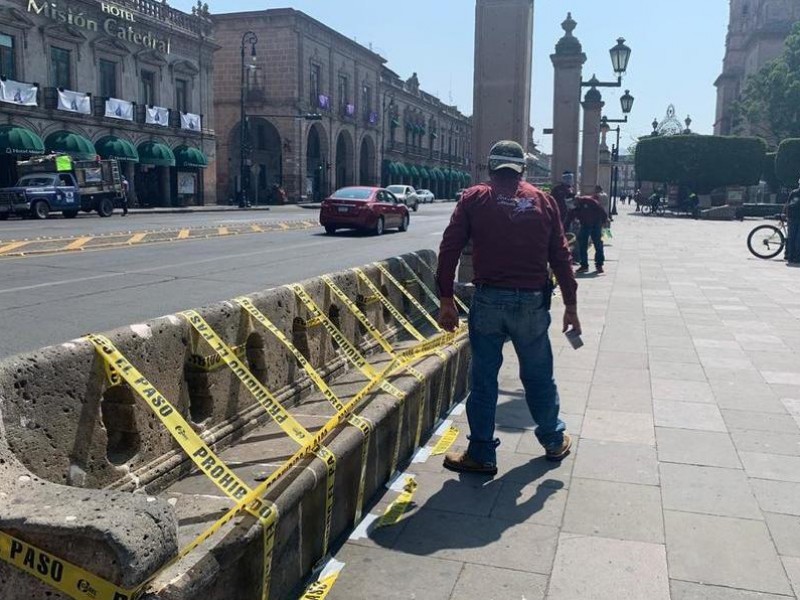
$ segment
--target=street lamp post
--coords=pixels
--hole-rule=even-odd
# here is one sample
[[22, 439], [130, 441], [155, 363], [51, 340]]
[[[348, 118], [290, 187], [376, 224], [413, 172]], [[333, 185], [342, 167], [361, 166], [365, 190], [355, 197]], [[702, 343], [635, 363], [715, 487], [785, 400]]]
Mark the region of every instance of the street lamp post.
[[[621, 124], [628, 122], [628, 115], [632, 110], [635, 99], [631, 94], [629, 90], [626, 90], [624, 95], [620, 99], [621, 108], [625, 116], [623, 119], [609, 119], [604, 116], [601, 121], [601, 130], [605, 132], [616, 131], [616, 142], [612, 147], [612, 151], [611, 155], [613, 167], [612, 172], [612, 188], [611, 192], [612, 206], [611, 215], [617, 215], [617, 197], [619, 193], [619, 167], [618, 163], [619, 159]], [[617, 127], [613, 131], [609, 125], [611, 123], [618, 123]]]
[[594, 75], [590, 81], [581, 82], [581, 87], [593, 87], [622, 88], [622, 79], [627, 70], [632, 51], [625, 43], [625, 39], [620, 37], [617, 41], [616, 45], [609, 50], [610, 54], [614, 73], [617, 75], [617, 80], [612, 82], [600, 82]]
[[[248, 164], [249, 158], [249, 131], [246, 112], [247, 70], [255, 68], [256, 56], [256, 46], [258, 39], [253, 31], [248, 31], [243, 34], [241, 45], [241, 88], [240, 93], [241, 97], [240, 142], [240, 183], [239, 208], [249, 207], [250, 203], [248, 196], [250, 181], [250, 169]], [[247, 45], [250, 45], [251, 65], [245, 65], [245, 50]]]

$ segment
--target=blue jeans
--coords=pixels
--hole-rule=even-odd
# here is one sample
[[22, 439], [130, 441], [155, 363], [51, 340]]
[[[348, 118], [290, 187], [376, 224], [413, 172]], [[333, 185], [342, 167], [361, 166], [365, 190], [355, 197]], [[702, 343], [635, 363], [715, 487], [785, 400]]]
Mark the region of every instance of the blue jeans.
[[560, 447], [563, 442], [564, 423], [559, 419], [560, 400], [553, 376], [553, 356], [547, 330], [551, 322], [550, 314], [544, 305], [544, 295], [540, 292], [519, 291], [479, 286], [472, 301], [469, 317], [469, 333], [473, 356], [471, 393], [467, 401], [466, 410], [471, 433], [468, 453], [471, 458], [482, 463], [496, 463], [496, 451], [499, 441], [494, 438], [496, 409], [498, 400], [498, 374], [503, 361], [503, 346], [508, 338], [513, 344], [520, 363], [520, 378], [524, 388], [527, 404], [536, 426], [535, 433], [539, 441], [546, 449]]
[[588, 244], [590, 237], [595, 248], [595, 265], [602, 267], [605, 259], [604, 252], [604, 247], [602, 239], [602, 225], [597, 225], [582, 225], [578, 235], [578, 243], [580, 250], [580, 263], [582, 267], [588, 267], [589, 262], [588, 257]]
[[786, 259], [791, 263], [800, 263], [800, 219], [793, 219], [789, 221], [786, 252]]

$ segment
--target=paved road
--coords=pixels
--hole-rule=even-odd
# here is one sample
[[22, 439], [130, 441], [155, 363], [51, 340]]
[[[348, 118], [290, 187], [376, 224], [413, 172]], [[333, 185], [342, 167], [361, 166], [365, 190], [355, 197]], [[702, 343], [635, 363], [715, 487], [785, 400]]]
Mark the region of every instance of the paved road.
[[[409, 233], [390, 232], [381, 237], [344, 233], [329, 238], [319, 229], [265, 233], [203, 240], [191, 240], [126, 248], [0, 260], [0, 318], [2, 322], [0, 357], [69, 340], [91, 331], [100, 331], [290, 282], [413, 250], [436, 247], [454, 204], [425, 205], [413, 214]], [[90, 234], [124, 230], [136, 230], [190, 225], [220, 225], [253, 221], [315, 218], [317, 213], [292, 206], [268, 212], [178, 215], [141, 215], [109, 219], [87, 217], [74, 220], [22, 221], [0, 222], [0, 239], [20, 238], [23, 230], [27, 236]]]
[[[552, 332], [564, 418], [578, 446], [560, 467], [545, 462], [535, 438], [510, 347], [501, 371], [497, 434], [500, 439], [498, 477], [458, 476], [442, 469], [440, 456], [408, 466], [418, 480], [414, 509], [400, 525], [354, 536], [335, 556], [346, 564], [329, 598], [333, 600], [365, 600], [373, 598], [448, 600], [786, 600], [800, 597], [800, 269], [787, 268], [781, 261], [759, 261], [748, 254], [744, 239], [755, 223], [716, 223], [624, 216], [617, 221], [605, 277], [583, 277], [578, 297], [587, 346], [574, 352], [560, 333]], [[464, 413], [451, 417], [462, 431], [456, 447], [464, 448], [468, 429]], [[388, 491], [371, 513], [380, 514], [399, 494]]]

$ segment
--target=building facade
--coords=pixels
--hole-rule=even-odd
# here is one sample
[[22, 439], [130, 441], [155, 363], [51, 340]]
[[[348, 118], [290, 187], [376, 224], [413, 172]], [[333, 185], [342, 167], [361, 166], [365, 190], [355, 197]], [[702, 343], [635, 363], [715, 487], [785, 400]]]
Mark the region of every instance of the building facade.
[[471, 119], [458, 111], [456, 107], [447, 105], [433, 95], [421, 90], [416, 72], [405, 82], [395, 73], [384, 66], [381, 73], [381, 91], [383, 114], [381, 119], [382, 141], [382, 185], [407, 184], [432, 191], [437, 198], [454, 198], [458, 190], [469, 185], [472, 180], [470, 173], [472, 166], [470, 142], [472, 136]]
[[723, 67], [723, 71], [715, 83], [717, 90], [717, 105], [714, 131], [716, 135], [728, 135], [733, 133], [733, 108], [744, 88], [748, 77], [756, 73], [769, 62], [775, 59], [782, 53], [785, 41], [794, 23], [800, 20], [800, 3], [796, 0], [730, 0], [730, 16]]
[[156, 0], [0, 0], [0, 146], [0, 178], [5, 186], [15, 178], [15, 159], [45, 152], [66, 152], [80, 159], [117, 158], [129, 183], [133, 202], [141, 206], [215, 203], [215, 138], [212, 126], [212, 59], [216, 47], [207, 8], [199, 6], [189, 15]]
[[[426, 167], [437, 165], [460, 171], [468, 158], [463, 136], [468, 135], [467, 118], [414, 86], [413, 79], [406, 83], [385, 67], [385, 58], [303, 13], [293, 9], [272, 9], [262, 11], [214, 15], [215, 38], [222, 48], [216, 55], [215, 85], [215, 117], [218, 129], [225, 132], [218, 140], [217, 191], [219, 201], [235, 201], [242, 193], [242, 181], [250, 203], [280, 202], [279, 185], [289, 202], [318, 201], [335, 189], [350, 185], [375, 185], [404, 182], [419, 186], [433, 186], [434, 181]], [[241, 143], [242, 100], [247, 118], [245, 144]]]

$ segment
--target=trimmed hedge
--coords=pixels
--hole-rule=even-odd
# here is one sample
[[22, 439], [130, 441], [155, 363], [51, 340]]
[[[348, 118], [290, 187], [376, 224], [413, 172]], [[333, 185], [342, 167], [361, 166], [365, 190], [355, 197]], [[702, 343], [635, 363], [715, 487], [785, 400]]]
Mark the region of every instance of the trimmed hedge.
[[783, 141], [779, 147], [776, 159], [775, 172], [780, 183], [787, 187], [792, 188], [796, 187], [800, 178], [800, 138], [790, 138]]
[[768, 185], [771, 192], [778, 192], [781, 186], [781, 182], [776, 173], [776, 162], [777, 152], [770, 152], [765, 155], [762, 171], [762, 178]]
[[644, 138], [637, 144], [636, 159], [637, 178], [644, 181], [688, 185], [695, 193], [708, 194], [714, 189], [730, 185], [756, 185], [760, 179], [767, 149], [767, 143], [761, 138], [690, 135], [684, 135]]

